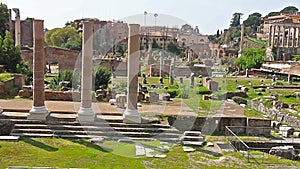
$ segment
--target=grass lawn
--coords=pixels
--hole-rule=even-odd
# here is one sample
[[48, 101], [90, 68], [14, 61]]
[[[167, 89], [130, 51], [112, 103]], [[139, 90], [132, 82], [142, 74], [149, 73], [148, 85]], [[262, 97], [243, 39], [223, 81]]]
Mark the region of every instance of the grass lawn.
[[[246, 158], [237, 152], [230, 152], [213, 154], [201, 148], [197, 148], [197, 151], [190, 153], [183, 152], [181, 145], [173, 145], [170, 151], [166, 153], [167, 157], [162, 159], [141, 157], [135, 157], [135, 151], [134, 144], [128, 144], [111, 141], [107, 141], [98, 145], [90, 143], [86, 140], [47, 138], [23, 138], [18, 142], [10, 142], [0, 141], [0, 168], [6, 168], [10, 166], [49, 167], [70, 167], [75, 168], [75, 167], [96, 169], [103, 168], [156, 168], [169, 169], [202, 168], [213, 169], [218, 168], [222, 169], [233, 168], [273, 168], [274, 166], [263, 165], [255, 163], [248, 163]], [[270, 158], [264, 159], [271, 162], [275, 160], [280, 161], [285, 165], [300, 166], [299, 162], [287, 160], [280, 160], [276, 157], [271, 156]], [[158, 142], [151, 142], [147, 143], [142, 143], [148, 146], [154, 146], [158, 145]]]

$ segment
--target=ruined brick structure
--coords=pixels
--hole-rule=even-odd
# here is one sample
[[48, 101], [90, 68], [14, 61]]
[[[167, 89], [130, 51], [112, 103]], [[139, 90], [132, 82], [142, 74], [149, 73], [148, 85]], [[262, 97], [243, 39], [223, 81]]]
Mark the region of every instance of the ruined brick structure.
[[[80, 51], [72, 50], [67, 50], [59, 48], [49, 47], [47, 47], [45, 48], [46, 64], [58, 63], [59, 67], [60, 70], [64, 70], [69, 69], [73, 70], [75, 67], [76, 62], [78, 57], [79, 57]], [[31, 66], [32, 65], [33, 57], [33, 51], [31, 50], [22, 50], [22, 58], [23, 60], [29, 62]]]
[[[24, 46], [33, 47], [33, 18], [26, 18], [26, 19], [21, 21], [21, 46]], [[11, 20], [11, 23], [9, 29], [14, 40], [15, 40], [15, 21], [13, 20]]]

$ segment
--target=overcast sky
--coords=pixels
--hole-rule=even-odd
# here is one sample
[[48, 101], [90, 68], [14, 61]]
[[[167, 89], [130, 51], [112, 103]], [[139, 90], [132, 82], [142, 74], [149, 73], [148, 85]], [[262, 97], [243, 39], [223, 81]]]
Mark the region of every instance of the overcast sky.
[[202, 34], [214, 34], [219, 29], [223, 29], [228, 27], [233, 13], [239, 12], [244, 14], [243, 19], [247, 19], [248, 15], [254, 12], [260, 12], [263, 16], [272, 11], [279, 11], [287, 6], [295, 6], [300, 9], [300, 0], [179, 0], [181, 1], [175, 0], [0, 0], [2, 2], [8, 5], [8, 8], [20, 8], [21, 19], [24, 19], [28, 17], [45, 20], [45, 28], [51, 29], [57, 27], [63, 27], [66, 22], [82, 18], [98, 18], [101, 20], [124, 20], [130, 23], [139, 23], [144, 26], [145, 22], [144, 11], [147, 11], [146, 20], [146, 25], [155, 25], [155, 20], [154, 13], [159, 14], [156, 18], [156, 25], [167, 26], [171, 27], [176, 26], [180, 27], [183, 23], [190, 23], [193, 27], [198, 26]]

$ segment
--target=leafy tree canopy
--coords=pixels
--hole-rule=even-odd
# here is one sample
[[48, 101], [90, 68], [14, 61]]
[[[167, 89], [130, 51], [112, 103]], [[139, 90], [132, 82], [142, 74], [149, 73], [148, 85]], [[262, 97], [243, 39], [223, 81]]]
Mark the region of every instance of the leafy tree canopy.
[[287, 14], [297, 14], [298, 12], [298, 8], [297, 8], [293, 6], [290, 6], [286, 7], [280, 11], [280, 13]]
[[255, 31], [256, 33], [257, 27], [262, 23], [261, 16], [263, 16], [259, 13], [255, 12], [255, 13], [249, 15], [248, 18], [242, 23], [247, 27], [251, 27], [254, 33]]
[[45, 39], [47, 45], [49, 46], [53, 46], [67, 49], [76, 50], [81, 50], [81, 44], [82, 42], [80, 34], [77, 32], [75, 28], [68, 26], [69, 27], [61, 28], [55, 28], [46, 32]]
[[244, 49], [242, 56], [236, 59], [236, 62], [242, 70], [253, 68], [260, 68], [260, 67], [265, 59], [266, 57], [266, 53], [265, 49], [250, 48], [245, 50]]
[[171, 42], [167, 45], [167, 51], [171, 52], [172, 53], [178, 55], [180, 55], [181, 51], [180, 49], [175, 43]]

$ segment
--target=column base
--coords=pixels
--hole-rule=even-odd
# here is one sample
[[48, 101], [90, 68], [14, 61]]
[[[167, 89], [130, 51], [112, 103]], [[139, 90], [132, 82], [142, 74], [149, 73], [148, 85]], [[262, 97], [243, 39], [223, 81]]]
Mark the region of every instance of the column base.
[[32, 108], [29, 112], [29, 117], [28, 115], [27, 119], [32, 120], [46, 120], [47, 116], [49, 115], [49, 113], [45, 106], [32, 106]]
[[138, 111], [139, 110], [131, 110], [127, 108], [124, 113], [123, 116], [123, 121], [124, 123], [128, 123], [141, 124], [141, 120], [142, 122], [140, 114]]
[[95, 120], [95, 114], [93, 110], [91, 109], [93, 108], [86, 108], [80, 107], [80, 111], [79, 109], [77, 116], [77, 120], [80, 122], [94, 122]]

